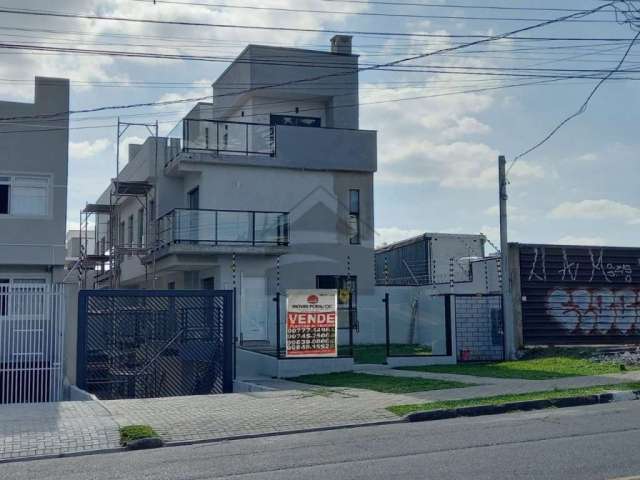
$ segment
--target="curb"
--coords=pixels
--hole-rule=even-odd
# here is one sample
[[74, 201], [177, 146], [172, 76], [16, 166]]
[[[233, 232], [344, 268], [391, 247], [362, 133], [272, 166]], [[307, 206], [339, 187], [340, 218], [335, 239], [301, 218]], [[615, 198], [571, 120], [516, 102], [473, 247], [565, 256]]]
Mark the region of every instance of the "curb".
[[628, 401], [640, 400], [640, 391], [613, 391], [600, 394], [552, 399], [515, 402], [494, 405], [488, 405], [454, 408], [456, 409], [444, 409], [411, 413], [405, 416], [404, 420], [408, 422], [419, 422], [454, 418], [459, 417], [470, 417], [508, 413], [518, 411], [530, 411], [551, 408], [561, 408]]

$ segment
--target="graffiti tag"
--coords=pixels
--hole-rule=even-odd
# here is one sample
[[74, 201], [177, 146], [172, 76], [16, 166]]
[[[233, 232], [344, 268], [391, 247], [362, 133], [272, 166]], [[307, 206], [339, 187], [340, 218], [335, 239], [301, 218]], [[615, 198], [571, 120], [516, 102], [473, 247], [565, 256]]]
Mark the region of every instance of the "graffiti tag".
[[546, 300], [546, 314], [572, 334], [581, 335], [640, 335], [640, 288], [625, 288], [621, 289], [601, 288], [571, 288], [559, 287], [549, 291]]

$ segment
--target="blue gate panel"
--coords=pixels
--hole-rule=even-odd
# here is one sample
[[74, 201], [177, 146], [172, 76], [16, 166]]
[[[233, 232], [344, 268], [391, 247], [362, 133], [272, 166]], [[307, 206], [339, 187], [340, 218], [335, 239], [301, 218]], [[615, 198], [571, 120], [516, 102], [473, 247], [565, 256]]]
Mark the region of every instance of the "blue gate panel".
[[232, 391], [232, 314], [233, 302], [232, 291], [190, 290], [82, 290], [79, 295], [78, 324], [78, 386], [103, 399], [141, 398], [223, 393]]

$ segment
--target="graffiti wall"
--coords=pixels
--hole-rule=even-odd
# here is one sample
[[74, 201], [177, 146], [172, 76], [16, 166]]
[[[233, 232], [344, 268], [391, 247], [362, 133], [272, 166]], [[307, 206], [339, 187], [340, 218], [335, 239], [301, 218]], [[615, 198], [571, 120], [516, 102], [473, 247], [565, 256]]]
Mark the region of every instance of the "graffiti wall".
[[611, 344], [640, 343], [640, 249], [622, 248], [545, 245], [519, 245], [520, 267], [520, 279], [523, 335], [525, 344]]

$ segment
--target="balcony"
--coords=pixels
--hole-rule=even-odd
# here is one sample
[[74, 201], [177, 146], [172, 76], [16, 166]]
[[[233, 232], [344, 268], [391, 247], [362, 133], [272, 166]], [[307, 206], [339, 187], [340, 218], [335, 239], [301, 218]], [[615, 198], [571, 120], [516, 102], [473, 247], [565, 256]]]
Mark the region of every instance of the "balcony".
[[289, 241], [289, 234], [288, 213], [280, 212], [250, 211], [220, 210], [205, 210], [175, 209], [158, 219], [158, 232], [161, 245], [179, 244], [221, 246], [249, 246], [253, 247], [278, 246], [287, 246]]
[[275, 127], [266, 124], [220, 121], [183, 118], [169, 134], [171, 150], [167, 163], [174, 159], [180, 152], [214, 152], [218, 155], [260, 155], [273, 156], [275, 152]]
[[249, 166], [278, 167], [312, 170], [334, 170], [364, 172], [375, 172], [377, 168], [377, 140], [375, 131], [299, 126], [230, 122], [184, 118], [169, 135], [170, 150], [165, 167], [165, 174], [179, 176], [198, 167], [197, 164], [228, 164]]

